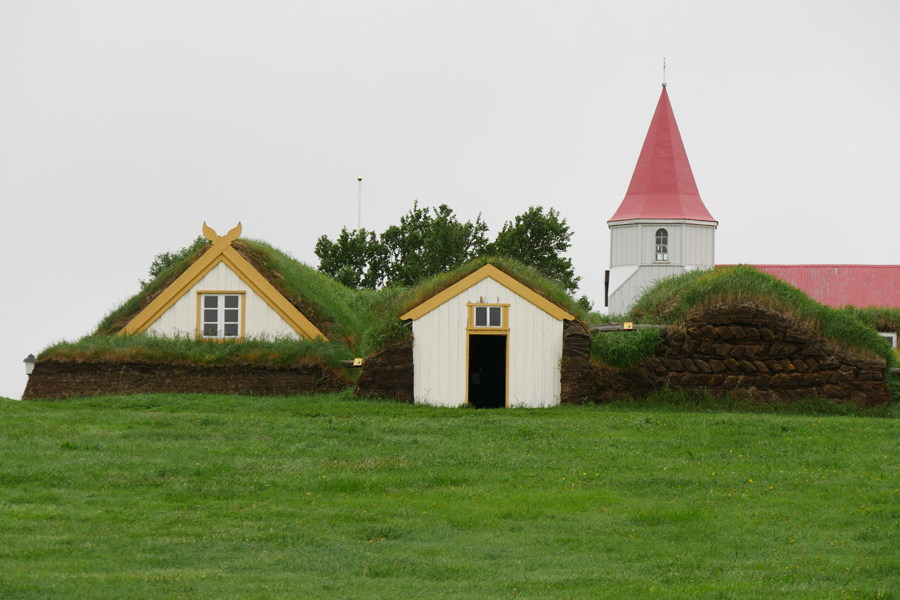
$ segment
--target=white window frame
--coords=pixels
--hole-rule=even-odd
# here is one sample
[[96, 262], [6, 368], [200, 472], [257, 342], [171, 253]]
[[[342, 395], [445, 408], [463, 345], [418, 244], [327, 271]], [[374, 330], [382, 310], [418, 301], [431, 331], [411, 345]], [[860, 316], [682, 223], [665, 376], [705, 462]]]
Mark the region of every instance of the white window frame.
[[888, 332], [878, 331], [879, 335], [885, 338], [890, 344], [892, 349], [896, 349], [897, 347], [898, 336], [897, 332]]
[[655, 233], [655, 262], [669, 262], [668, 254], [668, 231], [664, 228], [659, 228]]
[[[198, 291], [197, 296], [197, 335], [198, 339], [221, 340], [244, 339], [245, 312], [245, 291]], [[211, 311], [215, 311], [215, 317], [216, 331], [215, 335], [207, 335], [206, 326], [214, 322], [209, 318]], [[217, 298], [216, 307], [206, 307], [206, 298]], [[237, 298], [237, 307], [226, 307], [226, 299]], [[236, 325], [235, 333], [226, 335], [226, 331], [229, 325]], [[228, 314], [228, 311], [237, 311], [236, 320], [225, 321], [228, 317], [234, 319], [236, 315]]]

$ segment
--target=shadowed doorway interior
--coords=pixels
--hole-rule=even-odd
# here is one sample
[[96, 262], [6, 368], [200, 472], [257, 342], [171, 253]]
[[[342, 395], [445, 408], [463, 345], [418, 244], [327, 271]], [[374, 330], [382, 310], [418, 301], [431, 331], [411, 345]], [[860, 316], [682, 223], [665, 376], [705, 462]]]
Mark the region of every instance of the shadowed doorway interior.
[[507, 340], [507, 335], [469, 335], [469, 369], [468, 402], [476, 408], [506, 408]]

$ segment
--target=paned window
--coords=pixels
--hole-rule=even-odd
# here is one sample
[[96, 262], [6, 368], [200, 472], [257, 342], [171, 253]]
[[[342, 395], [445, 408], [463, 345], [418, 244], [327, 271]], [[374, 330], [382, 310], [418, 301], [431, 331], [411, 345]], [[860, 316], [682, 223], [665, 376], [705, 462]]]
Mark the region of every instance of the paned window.
[[241, 334], [241, 294], [201, 294], [201, 337], [206, 338], [239, 338]]
[[655, 260], [658, 262], [668, 262], [668, 234], [666, 229], [657, 229], [655, 236], [655, 252], [656, 256]]
[[475, 306], [475, 327], [502, 327], [502, 306]]
[[468, 329], [471, 331], [484, 330], [485, 333], [494, 333], [508, 330], [508, 318], [509, 304], [488, 304], [479, 302], [479, 303], [469, 303], [469, 314]]

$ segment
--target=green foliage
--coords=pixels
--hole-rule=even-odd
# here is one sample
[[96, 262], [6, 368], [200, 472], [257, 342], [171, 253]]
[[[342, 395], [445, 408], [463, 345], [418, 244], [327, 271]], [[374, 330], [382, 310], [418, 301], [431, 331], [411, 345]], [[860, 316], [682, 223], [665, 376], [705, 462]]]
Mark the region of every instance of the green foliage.
[[592, 334], [591, 349], [591, 358], [612, 366], [626, 368], [634, 366], [643, 360], [652, 356], [662, 337], [659, 329], [635, 329], [635, 330], [616, 332], [597, 332]]
[[141, 288], [146, 287], [148, 283], [171, 271], [178, 264], [198, 253], [198, 251], [211, 245], [211, 242], [202, 236], [198, 236], [190, 245], [173, 252], [163, 252], [155, 256], [148, 271], [150, 279], [149, 281], [140, 280]]
[[380, 241], [386, 251], [385, 280], [388, 285], [399, 286], [411, 286], [422, 280], [448, 271], [482, 254], [487, 244], [486, 233], [488, 228], [479, 215], [474, 223], [469, 222], [463, 223], [458, 222], [452, 210], [443, 204], [433, 209], [421, 208], [415, 203], [413, 209], [401, 218], [400, 226], [390, 226], [381, 236]]
[[348, 231], [345, 227], [335, 242], [323, 235], [316, 243], [315, 252], [320, 260], [319, 270], [337, 279], [349, 287], [373, 289], [385, 286], [411, 286], [419, 281], [454, 268], [483, 253], [487, 243], [486, 235], [487, 227], [479, 215], [474, 222], [459, 222], [451, 209], [445, 205], [430, 209], [415, 204], [411, 211], [401, 217], [400, 224], [391, 226], [380, 235], [364, 230]]
[[324, 235], [319, 238], [315, 247], [315, 254], [319, 257], [320, 263], [319, 270], [331, 276], [347, 287], [356, 288], [374, 289], [384, 284], [386, 255], [385, 248], [379, 241], [376, 233], [365, 229], [349, 231], [344, 227], [337, 240], [333, 242]]
[[407, 296], [411, 293], [409, 288], [395, 287], [385, 287], [375, 292], [365, 292], [361, 293], [359, 300], [367, 303], [372, 316], [364, 335], [362, 347], [367, 350], [367, 354], [377, 351], [388, 344], [402, 339], [411, 335], [411, 328], [399, 319]]
[[[505, 257], [533, 266], [547, 277], [559, 282], [570, 292], [574, 292], [580, 279], [574, 275], [570, 259], [563, 256], [570, 246], [571, 232], [564, 219], [552, 208], [545, 214], [542, 206], [532, 207], [513, 221], [506, 223], [494, 242], [488, 243], [487, 226], [478, 215], [475, 222], [460, 223], [447, 204], [431, 209], [418, 206], [417, 201], [411, 210], [400, 219], [400, 224], [388, 227], [380, 236], [365, 230], [343, 230], [334, 242], [324, 235], [317, 241], [315, 251], [320, 261], [319, 270], [337, 279], [349, 287], [375, 289], [384, 286], [412, 286], [425, 279], [445, 273], [473, 259], [491, 256]], [[592, 307], [589, 299], [583, 296], [581, 300], [585, 313]]]
[[3, 492], [0, 514], [0, 596], [7, 598], [135, 599], [156, 598], [673, 598], [900, 598], [900, 553], [896, 551], [899, 420], [858, 416], [765, 415], [606, 405], [499, 411], [460, 410], [353, 400], [349, 396], [255, 397], [184, 395], [140, 395], [50, 402], [4, 402], [0, 411], [0, 482]]
[[710, 270], [694, 271], [659, 281], [639, 299], [630, 312], [630, 320], [644, 323], [671, 324], [687, 320], [693, 315], [714, 306], [731, 303], [748, 303], [777, 310], [802, 325], [835, 341], [844, 347], [872, 353], [885, 358], [889, 367], [896, 363], [897, 358], [871, 326], [866, 325], [847, 311], [834, 309], [817, 303], [804, 293], [784, 282], [751, 266], [741, 265], [733, 267], [721, 267]]
[[585, 313], [589, 313], [593, 309], [594, 303], [585, 295], [581, 295], [576, 302], [581, 310]]
[[547, 277], [560, 283], [571, 293], [577, 289], [580, 278], [574, 275], [571, 259], [564, 256], [570, 246], [571, 232], [565, 220], [559, 218], [559, 213], [551, 207], [545, 215], [541, 206], [532, 206], [524, 213], [515, 217], [514, 222], [506, 222], [488, 250], [492, 255], [512, 258], [533, 266]]

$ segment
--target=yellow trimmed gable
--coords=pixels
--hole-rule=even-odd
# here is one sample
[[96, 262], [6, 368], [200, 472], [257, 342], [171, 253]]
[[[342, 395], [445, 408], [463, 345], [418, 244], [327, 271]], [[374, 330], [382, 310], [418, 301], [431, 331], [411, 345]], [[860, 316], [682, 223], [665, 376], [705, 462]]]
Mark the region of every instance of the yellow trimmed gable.
[[558, 320], [574, 320], [575, 316], [569, 313], [493, 265], [488, 264], [476, 271], [402, 315], [400, 320], [417, 320], [428, 313], [487, 278], [492, 279], [518, 295]]
[[121, 333], [132, 334], [145, 331], [193, 287], [199, 281], [220, 263], [224, 263], [230, 269], [292, 328], [301, 336], [308, 339], [327, 338], [263, 276], [232, 247], [231, 243], [239, 237], [242, 229], [240, 224], [223, 236], [219, 236], [203, 222], [203, 235], [214, 243], [208, 250], [125, 326]]

